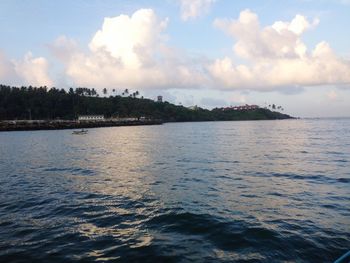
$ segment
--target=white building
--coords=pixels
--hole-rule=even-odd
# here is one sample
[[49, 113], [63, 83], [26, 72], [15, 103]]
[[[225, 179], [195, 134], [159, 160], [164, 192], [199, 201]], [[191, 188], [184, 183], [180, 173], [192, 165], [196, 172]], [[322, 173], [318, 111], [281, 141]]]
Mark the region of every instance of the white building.
[[79, 121], [100, 121], [105, 120], [104, 116], [102, 115], [79, 115], [78, 118]]
[[116, 117], [118, 118], [113, 118], [114, 121], [119, 121], [123, 122], [124, 121], [128, 122], [129, 121], [136, 121], [139, 119], [135, 117]]

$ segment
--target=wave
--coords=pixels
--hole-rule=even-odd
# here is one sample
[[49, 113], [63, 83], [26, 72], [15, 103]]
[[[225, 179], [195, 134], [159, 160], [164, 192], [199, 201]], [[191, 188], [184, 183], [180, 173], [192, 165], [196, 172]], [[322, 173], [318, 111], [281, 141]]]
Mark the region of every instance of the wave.
[[257, 172], [253, 174], [251, 174], [252, 176], [263, 177], [279, 177], [294, 180], [304, 180], [322, 183], [348, 183], [350, 182], [350, 178], [342, 178], [344, 177], [338, 178], [333, 178], [328, 176], [322, 175], [311, 175], [305, 174], [301, 175], [301, 174], [281, 173], [267, 173]]

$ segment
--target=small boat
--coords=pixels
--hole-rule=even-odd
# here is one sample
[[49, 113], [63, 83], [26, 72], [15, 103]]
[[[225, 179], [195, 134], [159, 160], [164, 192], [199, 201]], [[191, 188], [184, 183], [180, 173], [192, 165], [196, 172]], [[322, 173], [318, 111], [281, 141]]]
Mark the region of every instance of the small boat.
[[82, 129], [80, 130], [71, 132], [73, 133], [71, 134], [77, 135], [81, 135], [89, 133], [88, 132], [88, 130]]

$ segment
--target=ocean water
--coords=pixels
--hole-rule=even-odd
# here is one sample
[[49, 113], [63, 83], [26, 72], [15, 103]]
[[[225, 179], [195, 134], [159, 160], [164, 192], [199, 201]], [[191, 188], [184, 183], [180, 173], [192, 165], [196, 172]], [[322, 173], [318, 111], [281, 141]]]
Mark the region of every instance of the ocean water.
[[0, 262], [331, 262], [350, 249], [350, 119], [316, 119], [309, 120], [179, 123], [171, 123], [158, 126], [120, 127], [90, 129], [88, 135], [72, 135], [72, 130], [13, 132], [0, 132]]

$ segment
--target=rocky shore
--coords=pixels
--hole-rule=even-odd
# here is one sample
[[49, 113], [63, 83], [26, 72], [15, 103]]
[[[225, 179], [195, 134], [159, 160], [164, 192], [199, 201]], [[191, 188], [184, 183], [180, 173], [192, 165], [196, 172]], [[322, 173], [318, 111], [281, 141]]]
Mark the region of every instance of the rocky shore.
[[12, 120], [10, 121], [0, 121], [0, 131], [17, 131], [40, 130], [47, 130], [70, 129], [77, 129], [90, 128], [105, 127], [126, 126], [149, 125], [159, 125], [163, 123], [161, 120], [114, 120], [92, 121], [88, 121], [66, 120]]

